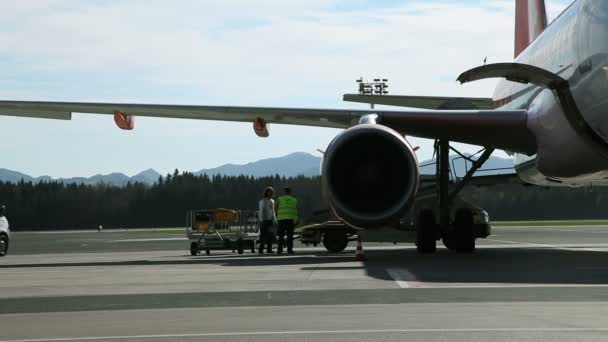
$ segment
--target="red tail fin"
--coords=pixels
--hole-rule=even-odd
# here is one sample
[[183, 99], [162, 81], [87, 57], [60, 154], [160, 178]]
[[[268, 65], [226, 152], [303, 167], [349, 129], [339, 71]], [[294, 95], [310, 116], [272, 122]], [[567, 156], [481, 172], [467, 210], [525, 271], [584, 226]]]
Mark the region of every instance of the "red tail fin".
[[515, 58], [540, 35], [547, 26], [547, 17], [545, 4], [545, 0], [516, 0], [515, 33]]

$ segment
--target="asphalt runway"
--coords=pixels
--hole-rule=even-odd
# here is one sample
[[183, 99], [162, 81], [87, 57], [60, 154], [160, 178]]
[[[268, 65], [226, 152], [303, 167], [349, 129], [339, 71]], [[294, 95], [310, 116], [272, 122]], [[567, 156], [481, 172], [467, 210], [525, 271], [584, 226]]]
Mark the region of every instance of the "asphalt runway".
[[322, 249], [297, 246], [295, 255], [240, 255], [218, 250], [210, 256], [190, 256], [184, 235], [126, 231], [39, 233], [15, 233], [9, 256], [0, 259], [0, 341], [196, 341], [200, 340], [227, 341], [352, 341], [383, 340], [468, 341], [605, 340], [608, 335], [608, 226], [588, 227], [533, 227], [495, 228], [490, 239], [480, 240], [476, 254], [456, 254], [441, 248], [433, 255], [418, 255], [412, 245], [364, 244], [367, 261], [355, 261], [353, 247], [340, 254], [328, 254]]

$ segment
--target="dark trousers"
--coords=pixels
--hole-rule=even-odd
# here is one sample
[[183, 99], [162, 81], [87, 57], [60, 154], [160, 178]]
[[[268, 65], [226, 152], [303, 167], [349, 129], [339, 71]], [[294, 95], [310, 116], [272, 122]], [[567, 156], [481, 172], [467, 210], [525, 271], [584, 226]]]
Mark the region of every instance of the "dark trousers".
[[261, 222], [260, 226], [259, 247], [259, 253], [263, 252], [265, 246], [267, 246], [267, 251], [269, 254], [272, 250], [272, 245], [274, 238], [273, 234], [270, 230], [273, 225], [273, 220], [266, 220]]
[[290, 220], [278, 220], [278, 232], [277, 230], [278, 237], [278, 251], [282, 251], [285, 244], [285, 234], [287, 237], [286, 245], [288, 251], [293, 251], [293, 245], [294, 227], [295, 225], [293, 220], [289, 219]]

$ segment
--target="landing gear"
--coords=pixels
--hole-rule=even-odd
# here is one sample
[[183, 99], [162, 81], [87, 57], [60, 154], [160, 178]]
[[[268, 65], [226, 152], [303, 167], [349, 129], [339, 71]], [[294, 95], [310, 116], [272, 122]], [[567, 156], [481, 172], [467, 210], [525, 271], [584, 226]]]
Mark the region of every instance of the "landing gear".
[[425, 254], [434, 253], [436, 250], [436, 239], [437, 226], [434, 215], [432, 210], [424, 210], [420, 212], [418, 217], [417, 228], [417, 240], [416, 244], [418, 253]]
[[473, 218], [473, 214], [470, 209], [462, 208], [457, 211], [455, 215], [454, 224], [455, 241], [456, 247], [456, 251], [462, 253], [470, 253], [474, 252], [475, 248], [475, 234], [473, 225], [474, 223]]
[[473, 213], [469, 208], [461, 208], [456, 211], [453, 224], [442, 234], [442, 241], [447, 249], [461, 253], [472, 253], [475, 249], [475, 237]]
[[[475, 172], [481, 167], [494, 151], [491, 147], [483, 149], [483, 153], [476, 160], [464, 155], [449, 145], [449, 141], [441, 139], [436, 141], [435, 148], [437, 154], [436, 177], [439, 221], [438, 226], [435, 221], [436, 217], [433, 210], [429, 209], [420, 210], [417, 220], [417, 252], [422, 253], [433, 253], [436, 249], [436, 240], [440, 235], [444, 245], [451, 250], [463, 253], [472, 253], [475, 249], [475, 240], [474, 219], [472, 210], [468, 208], [460, 208], [453, 213], [453, 221], [451, 216], [453, 203], [458, 194], [472, 177]], [[472, 167], [467, 171], [466, 175], [457, 182], [450, 182], [450, 166], [449, 153], [451, 149], [463, 158], [472, 163]]]

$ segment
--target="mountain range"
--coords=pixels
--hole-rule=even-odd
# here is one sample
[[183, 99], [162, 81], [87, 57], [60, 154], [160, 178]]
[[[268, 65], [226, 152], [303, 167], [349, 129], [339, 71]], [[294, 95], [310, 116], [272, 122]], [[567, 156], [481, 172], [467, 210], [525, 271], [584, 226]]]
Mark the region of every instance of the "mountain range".
[[[214, 168], [200, 170], [192, 173], [196, 175], [207, 175], [211, 176], [217, 174], [230, 176], [245, 175], [251, 175], [255, 177], [260, 177], [278, 174], [282, 176], [291, 177], [300, 175], [309, 176], [318, 176], [320, 172], [321, 157], [302, 152], [295, 152], [282, 157], [264, 159], [244, 164], [227, 164]], [[119, 186], [123, 186], [130, 182], [138, 182], [148, 184], [154, 184], [162, 174], [153, 169], [148, 169], [130, 177], [122, 173], [112, 173], [104, 175], [98, 174], [91, 177], [78, 177], [53, 179], [49, 176], [34, 177], [20, 172], [0, 168], [0, 181], [7, 182], [18, 182], [22, 180], [26, 182], [36, 182], [56, 180], [69, 184], [77, 183], [90, 184], [105, 183]], [[500, 169], [507, 168], [507, 170], [497, 170], [479, 174], [513, 173], [513, 160], [508, 158], [491, 157], [484, 165], [483, 169]], [[467, 167], [463, 159], [450, 155], [455, 175], [461, 177], [466, 173]], [[431, 160], [420, 161], [421, 167], [420, 171], [424, 174], [434, 174], [435, 166]]]

